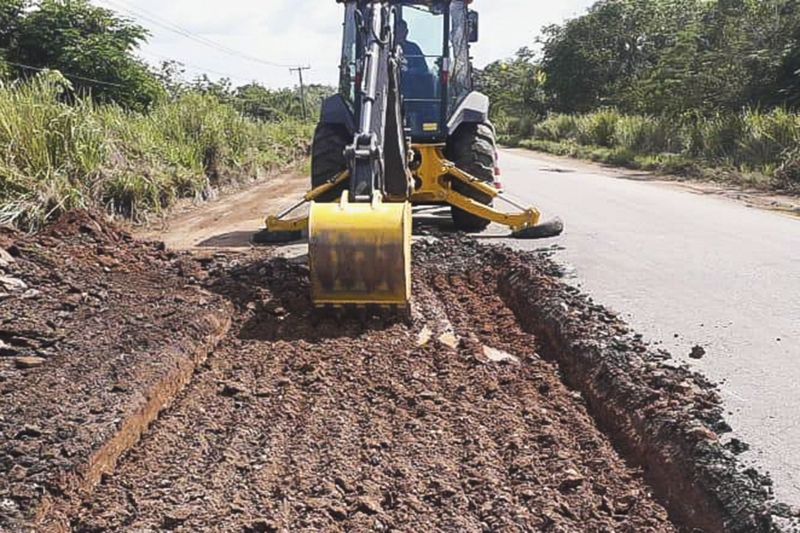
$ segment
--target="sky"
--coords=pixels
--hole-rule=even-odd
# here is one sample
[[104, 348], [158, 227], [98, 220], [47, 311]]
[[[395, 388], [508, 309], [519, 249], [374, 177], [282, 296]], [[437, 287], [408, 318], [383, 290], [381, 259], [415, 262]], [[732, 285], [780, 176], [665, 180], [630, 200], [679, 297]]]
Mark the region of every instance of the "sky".
[[[168, 58], [184, 63], [187, 79], [206, 73], [212, 78], [229, 77], [235, 86], [256, 81], [270, 87], [294, 86], [297, 82], [297, 74], [289, 72], [288, 65], [310, 66], [311, 70], [304, 73], [306, 82], [333, 85], [337, 82], [343, 14], [341, 5], [332, 0], [92, 0], [93, 4], [112, 9], [148, 28], [151, 32], [150, 40], [139, 53], [148, 62], [155, 65]], [[481, 13], [481, 40], [473, 49], [476, 65], [480, 67], [494, 60], [512, 56], [520, 47], [533, 44], [542, 27], [581, 15], [595, 0], [476, 0], [471, 6]]]

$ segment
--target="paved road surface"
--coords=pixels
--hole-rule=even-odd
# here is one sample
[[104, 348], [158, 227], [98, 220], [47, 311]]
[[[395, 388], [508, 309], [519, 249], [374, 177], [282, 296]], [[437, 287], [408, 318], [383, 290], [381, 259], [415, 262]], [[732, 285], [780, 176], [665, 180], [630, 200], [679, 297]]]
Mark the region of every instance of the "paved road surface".
[[[793, 505], [800, 505], [800, 219], [748, 207], [734, 200], [692, 192], [679, 185], [614, 178], [624, 173], [578, 162], [510, 150], [500, 156], [507, 191], [565, 219], [567, 233], [553, 242], [565, 247], [555, 256], [572, 270], [572, 280], [601, 303], [621, 313], [646, 339], [663, 342], [664, 347], [716, 382], [723, 382], [722, 392], [735, 434], [753, 446], [743, 459], [773, 474], [776, 496]], [[698, 343], [708, 351], [703, 360], [689, 360], [688, 355]], [[515, 243], [522, 248], [540, 248], [552, 241]]]

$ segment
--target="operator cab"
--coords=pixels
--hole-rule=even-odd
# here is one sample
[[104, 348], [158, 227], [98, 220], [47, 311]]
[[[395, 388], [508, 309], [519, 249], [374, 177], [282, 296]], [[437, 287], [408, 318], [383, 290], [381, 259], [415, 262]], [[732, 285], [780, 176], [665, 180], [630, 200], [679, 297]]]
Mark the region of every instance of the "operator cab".
[[[449, 118], [472, 89], [472, 77], [469, 44], [477, 41], [477, 14], [467, 9], [468, 0], [410, 0], [398, 2], [395, 32], [398, 47], [402, 50], [401, 73], [401, 93], [403, 97], [406, 121], [405, 130], [414, 142], [442, 142], [448, 137], [447, 124]], [[341, 93], [352, 107], [361, 77], [358, 71], [361, 58], [357, 57], [357, 50], [364, 49], [358, 42], [357, 19], [357, 1], [351, 1], [346, 4], [343, 58], [340, 87]]]

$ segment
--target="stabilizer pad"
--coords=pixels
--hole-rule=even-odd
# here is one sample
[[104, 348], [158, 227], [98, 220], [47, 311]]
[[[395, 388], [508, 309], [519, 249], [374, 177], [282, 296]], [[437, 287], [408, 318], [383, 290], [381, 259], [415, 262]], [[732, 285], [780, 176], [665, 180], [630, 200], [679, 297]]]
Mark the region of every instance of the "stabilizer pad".
[[306, 236], [304, 231], [270, 231], [265, 229], [254, 234], [251, 239], [252, 243], [257, 244], [285, 244], [301, 240]]
[[564, 224], [562, 220], [558, 218], [554, 218], [538, 225], [513, 233], [513, 237], [519, 239], [540, 239], [556, 237], [562, 234], [564, 230]]

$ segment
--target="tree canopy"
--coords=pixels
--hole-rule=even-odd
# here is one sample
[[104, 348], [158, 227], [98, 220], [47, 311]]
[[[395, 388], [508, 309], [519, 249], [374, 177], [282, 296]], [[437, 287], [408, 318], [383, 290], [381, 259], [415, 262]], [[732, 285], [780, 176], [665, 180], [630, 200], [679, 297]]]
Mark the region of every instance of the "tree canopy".
[[739, 110], [746, 107], [798, 106], [800, 100], [800, 0], [600, 0], [584, 14], [562, 24], [545, 27], [537, 55], [524, 48], [514, 60], [492, 64], [484, 70], [483, 85], [490, 92], [505, 86], [508, 95], [492, 94], [501, 103], [498, 110], [514, 106], [519, 112], [540, 113], [542, 109], [564, 112], [585, 112], [603, 107], [616, 107], [627, 112], [679, 114], [689, 112], [710, 113]]
[[[254, 82], [239, 86], [234, 88], [229, 79], [212, 80], [208, 76], [204, 75], [196, 78], [191, 83], [182, 83], [174, 81], [166, 84], [172, 87], [174, 91], [181, 92], [192, 91], [213, 95], [219, 99], [236, 107], [242, 114], [258, 120], [269, 121], [277, 120], [288, 117], [300, 118], [303, 114], [301, 96], [299, 87], [278, 89], [269, 89], [258, 83]], [[305, 94], [307, 109], [311, 119], [316, 119], [315, 113], [321, 108], [322, 101], [327, 97], [335, 93], [336, 89], [330, 86], [312, 84], [305, 87]]]
[[[126, 108], [141, 111], [148, 109], [160, 99], [179, 96], [189, 91], [212, 94], [222, 101], [233, 104], [240, 112], [256, 119], [269, 121], [286, 117], [302, 117], [302, 107], [299, 91], [295, 89], [272, 90], [254, 82], [235, 88], [228, 79], [213, 80], [206, 76], [200, 76], [191, 81], [185, 81], [183, 65], [176, 61], [165, 61], [158, 70], [146, 64], [134, 54], [150, 35], [145, 28], [107, 9], [90, 4], [88, 0], [0, 0], [0, 79], [30, 77], [42, 69], [58, 70], [70, 81], [75, 90], [101, 102], [114, 102]], [[313, 84], [305, 90], [311, 116], [325, 97], [333, 93], [333, 88]]]
[[57, 69], [68, 77], [77, 90], [91, 94], [100, 101], [114, 101], [129, 108], [144, 109], [165, 93], [163, 88], [149, 68], [132, 53], [148, 36], [147, 30], [107, 9], [91, 5], [87, 0], [42, 0], [34, 2], [26, 0], [4, 0], [0, 6], [0, 45], [13, 73], [20, 77], [28, 76], [40, 69]]

